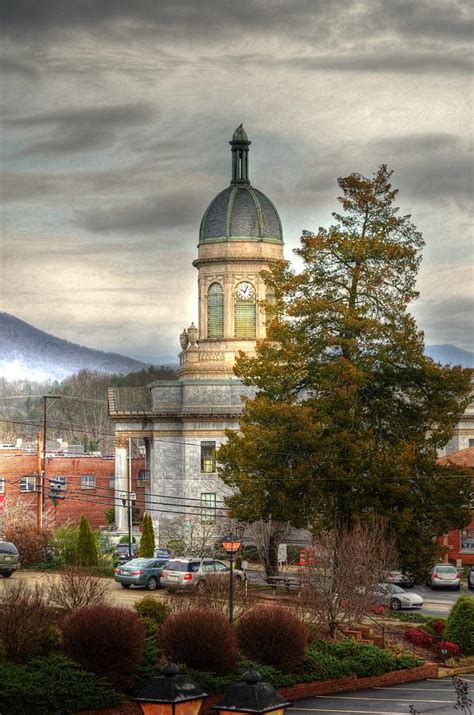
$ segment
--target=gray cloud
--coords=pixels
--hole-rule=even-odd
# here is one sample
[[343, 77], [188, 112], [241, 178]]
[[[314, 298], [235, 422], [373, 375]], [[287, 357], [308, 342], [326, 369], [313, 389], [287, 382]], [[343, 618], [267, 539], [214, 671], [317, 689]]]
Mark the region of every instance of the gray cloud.
[[38, 69], [30, 64], [13, 60], [13, 59], [6, 57], [0, 57], [0, 73], [7, 75], [13, 75], [22, 79], [30, 81], [35, 81], [39, 75]]
[[197, 195], [184, 191], [178, 191], [149, 196], [138, 203], [126, 205], [112, 205], [105, 209], [103, 208], [82, 213], [78, 217], [78, 223], [92, 232], [137, 233], [157, 232], [157, 230], [197, 225], [203, 210], [203, 201]]
[[74, 108], [39, 114], [31, 116], [10, 118], [5, 120], [5, 126], [11, 130], [27, 129], [29, 132], [46, 128], [47, 132], [46, 137], [34, 142], [20, 152], [24, 155], [60, 154], [94, 149], [99, 146], [110, 145], [116, 141], [118, 133], [135, 125], [143, 124], [149, 121], [153, 115], [151, 108], [147, 104], [110, 105], [86, 108]]

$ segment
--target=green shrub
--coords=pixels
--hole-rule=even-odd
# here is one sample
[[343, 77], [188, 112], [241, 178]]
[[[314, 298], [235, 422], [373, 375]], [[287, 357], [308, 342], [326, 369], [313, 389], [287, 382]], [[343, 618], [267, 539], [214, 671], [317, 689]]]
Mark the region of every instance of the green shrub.
[[[360, 677], [365, 677], [383, 674], [394, 670], [415, 667], [423, 663], [419, 659], [409, 656], [395, 657], [391, 652], [369, 644], [364, 644], [352, 639], [338, 642], [326, 641], [315, 641], [309, 645], [306, 663], [306, 671], [311, 670], [310, 663], [315, 669], [316, 679], [328, 679], [345, 675], [352, 673]], [[323, 670], [326, 663], [328, 670]]]
[[302, 622], [291, 610], [278, 606], [256, 606], [246, 613], [240, 618], [236, 628], [240, 648], [245, 655], [262, 663], [289, 672], [303, 661], [308, 638], [306, 626]]
[[98, 565], [98, 554], [96, 540], [87, 519], [83, 516], [82, 516], [80, 521], [77, 542], [75, 552], [75, 565], [80, 566], [93, 567]]
[[152, 596], [146, 596], [134, 604], [135, 609], [140, 618], [148, 617], [154, 620], [160, 626], [170, 614], [170, 610], [168, 604], [161, 600]]
[[225, 617], [214, 609], [202, 608], [183, 610], [167, 618], [160, 629], [159, 643], [166, 655], [171, 657], [175, 662], [184, 663], [189, 667], [212, 671], [219, 674], [229, 673], [235, 665], [237, 652], [237, 643], [234, 630]]
[[1, 712], [11, 715], [50, 715], [54, 713], [65, 715], [75, 713], [79, 710], [112, 707], [123, 702], [123, 698], [106, 683], [90, 673], [82, 671], [76, 664], [60, 655], [52, 655], [46, 658], [35, 659], [28, 665], [18, 665], [8, 662], [0, 663], [0, 694]]
[[423, 661], [416, 657], [411, 655], [406, 654], [397, 657], [396, 660], [397, 665], [397, 669], [409, 669], [417, 667], [423, 664]]
[[79, 530], [78, 524], [72, 525], [64, 525], [59, 527], [54, 530], [50, 538], [49, 545], [53, 553], [52, 562], [57, 567], [61, 567], [65, 565], [72, 565], [74, 560]]
[[311, 676], [310, 679], [315, 680], [326, 680], [333, 679], [350, 675], [352, 671], [350, 665], [334, 656], [323, 652], [310, 645], [308, 648], [304, 666], [304, 672]]
[[[121, 536], [119, 542], [121, 544], [128, 544], [129, 542], [128, 536], [126, 535]], [[132, 543], [135, 544], [136, 542], [136, 541], [135, 537], [132, 537]]]
[[447, 619], [444, 634], [444, 638], [457, 644], [461, 649], [462, 653], [466, 656], [474, 655], [474, 598], [466, 594], [459, 597], [453, 606]]

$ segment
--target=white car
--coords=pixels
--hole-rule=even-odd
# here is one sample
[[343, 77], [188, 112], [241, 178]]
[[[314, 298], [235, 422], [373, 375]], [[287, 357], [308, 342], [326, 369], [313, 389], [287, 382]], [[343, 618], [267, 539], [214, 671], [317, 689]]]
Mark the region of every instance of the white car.
[[379, 603], [385, 606], [389, 606], [392, 610], [409, 609], [413, 608], [417, 609], [422, 607], [424, 602], [422, 597], [413, 592], [408, 592], [396, 585], [388, 583], [383, 583], [378, 585], [374, 592]]

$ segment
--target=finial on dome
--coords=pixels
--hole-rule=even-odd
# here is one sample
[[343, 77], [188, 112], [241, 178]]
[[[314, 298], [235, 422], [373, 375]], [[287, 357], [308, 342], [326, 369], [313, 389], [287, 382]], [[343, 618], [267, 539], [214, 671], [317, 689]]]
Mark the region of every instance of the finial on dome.
[[241, 123], [234, 132], [232, 139], [232, 141], [245, 141], [245, 142], [249, 141], [247, 133], [243, 127], [243, 123]]
[[232, 183], [242, 183], [249, 184], [248, 157], [249, 147], [251, 142], [248, 138], [247, 133], [243, 127], [243, 123], [241, 123], [234, 132], [232, 139], [230, 142], [232, 150]]

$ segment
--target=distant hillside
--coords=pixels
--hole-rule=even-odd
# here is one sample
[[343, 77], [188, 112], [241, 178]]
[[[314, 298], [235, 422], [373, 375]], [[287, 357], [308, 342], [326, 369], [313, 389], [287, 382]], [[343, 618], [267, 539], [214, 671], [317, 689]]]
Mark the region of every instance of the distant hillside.
[[86, 369], [104, 373], [122, 373], [137, 372], [148, 366], [145, 363], [117, 354], [87, 348], [53, 336], [7, 313], [0, 312], [0, 376], [10, 380], [27, 379], [33, 381], [44, 382], [50, 380], [61, 380], [82, 369]]
[[444, 364], [461, 365], [464, 367], [474, 368], [474, 353], [457, 347], [450, 344], [444, 344], [442, 345], [436, 345], [426, 346], [425, 351], [427, 355], [437, 362]]

